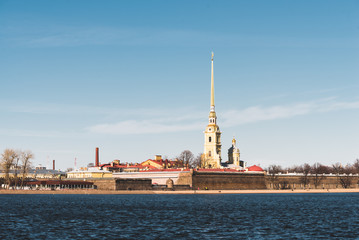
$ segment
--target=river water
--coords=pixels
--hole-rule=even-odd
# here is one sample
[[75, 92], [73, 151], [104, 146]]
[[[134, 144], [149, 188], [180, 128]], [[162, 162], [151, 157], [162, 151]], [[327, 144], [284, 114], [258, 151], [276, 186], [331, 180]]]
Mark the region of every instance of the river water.
[[246, 194], [192, 195], [0, 195], [0, 239], [359, 239], [359, 193], [321, 193], [319, 194]]

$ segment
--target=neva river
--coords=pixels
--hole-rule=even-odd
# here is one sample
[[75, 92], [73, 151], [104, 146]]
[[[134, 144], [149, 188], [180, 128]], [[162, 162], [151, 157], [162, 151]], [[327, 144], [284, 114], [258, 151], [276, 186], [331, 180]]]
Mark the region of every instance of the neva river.
[[323, 193], [321, 194], [266, 194], [190, 195], [0, 195], [0, 239], [320, 239], [359, 239], [359, 193]]

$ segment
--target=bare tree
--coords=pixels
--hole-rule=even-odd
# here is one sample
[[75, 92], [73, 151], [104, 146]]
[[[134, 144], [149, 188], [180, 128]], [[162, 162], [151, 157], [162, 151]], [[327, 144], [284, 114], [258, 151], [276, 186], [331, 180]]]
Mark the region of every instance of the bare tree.
[[5, 184], [7, 184], [7, 188], [9, 188], [11, 182], [10, 181], [10, 177], [9, 175], [11, 167], [13, 167], [16, 157], [17, 156], [15, 151], [12, 149], [5, 149], [3, 153], [2, 152], [1, 164], [4, 170], [5, 176]]
[[356, 159], [353, 165], [353, 169], [355, 172], [355, 174], [359, 174], [359, 159]]
[[337, 177], [338, 182], [340, 183], [343, 188], [350, 188], [350, 187], [352, 183], [352, 178], [351, 174], [353, 173], [354, 169], [352, 165], [348, 164], [344, 167], [339, 163], [337, 163], [332, 165], [333, 170]]
[[345, 188], [350, 188], [352, 184], [353, 180], [353, 174], [355, 174], [355, 170], [353, 166], [354, 165], [348, 164], [344, 167], [344, 173], [343, 180], [341, 180], [342, 182], [342, 186]]
[[20, 164], [21, 154], [22, 153], [21, 150], [15, 150], [15, 156], [13, 168], [14, 170], [14, 184], [16, 188], [18, 185], [19, 178], [18, 177], [18, 172], [19, 168], [21, 168]]
[[306, 163], [302, 165], [301, 168], [302, 177], [300, 179], [301, 184], [305, 185], [304, 186], [304, 188], [306, 188], [310, 181], [309, 176], [309, 175], [311, 171], [311, 166], [308, 164]]
[[192, 161], [188, 164], [190, 164], [190, 167], [195, 168], [200, 167], [201, 165], [201, 159], [203, 154], [201, 153], [200, 153], [195, 157], [194, 157]]
[[192, 152], [188, 150], [185, 150], [179, 155], [178, 160], [181, 161], [182, 165], [182, 167], [189, 167], [189, 163], [193, 161], [194, 157], [194, 156]]
[[301, 167], [299, 166], [294, 165], [294, 166], [286, 168], [285, 171], [287, 172], [296, 173], [301, 172]]
[[31, 167], [31, 159], [35, 158], [34, 157], [33, 153], [29, 150], [24, 150], [26, 151], [21, 152], [21, 164], [22, 162], [21, 171], [21, 176], [22, 174], [21, 183], [21, 187], [23, 187], [24, 183], [24, 181], [28, 172]]
[[332, 167], [333, 173], [338, 174], [344, 173], [343, 172], [343, 168], [341, 163], [337, 162], [338, 163], [332, 164]]
[[330, 166], [325, 165], [321, 165], [320, 167], [322, 172], [325, 174], [329, 174], [333, 172], [332, 169], [332, 167]]
[[326, 173], [327, 169], [327, 167], [319, 163], [315, 163], [311, 168], [311, 173], [313, 177], [312, 177], [315, 188], [319, 188], [318, 187], [321, 183], [324, 178], [325, 178], [324, 173]]
[[282, 171], [282, 167], [278, 165], [271, 165], [267, 168], [267, 172], [269, 177], [269, 181], [271, 182], [273, 190], [274, 189], [279, 189], [278, 174], [278, 173]]

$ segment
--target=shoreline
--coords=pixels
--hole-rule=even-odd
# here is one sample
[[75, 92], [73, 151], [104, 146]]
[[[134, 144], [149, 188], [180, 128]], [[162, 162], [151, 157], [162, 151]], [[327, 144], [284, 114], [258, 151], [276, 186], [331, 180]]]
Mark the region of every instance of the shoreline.
[[0, 195], [25, 194], [72, 194], [95, 195], [100, 195], [98, 194], [107, 195], [120, 195], [143, 194], [164, 194], [162, 195], [171, 194], [274, 194], [289, 193], [293, 194], [300, 193], [359, 193], [359, 187], [354, 189], [312, 189], [302, 190], [304, 189], [296, 190], [265, 190], [267, 189], [259, 190], [196, 190], [174, 191], [163, 191], [141, 190], [133, 190], [129, 191], [123, 190], [96, 190], [92, 189], [82, 190], [8, 190], [0, 189]]

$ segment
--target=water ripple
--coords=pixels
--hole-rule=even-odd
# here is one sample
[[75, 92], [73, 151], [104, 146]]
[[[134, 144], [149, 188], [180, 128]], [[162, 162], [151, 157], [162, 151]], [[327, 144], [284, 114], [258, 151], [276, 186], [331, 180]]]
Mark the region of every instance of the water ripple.
[[201, 195], [0, 195], [0, 220], [0, 239], [150, 239], [302, 239], [358, 239], [359, 225], [359, 194], [355, 193], [331, 194], [295, 194]]

